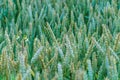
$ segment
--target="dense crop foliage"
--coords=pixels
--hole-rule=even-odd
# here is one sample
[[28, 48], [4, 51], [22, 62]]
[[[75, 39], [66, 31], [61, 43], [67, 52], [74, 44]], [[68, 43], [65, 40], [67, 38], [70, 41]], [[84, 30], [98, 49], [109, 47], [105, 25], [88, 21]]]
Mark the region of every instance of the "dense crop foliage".
[[120, 0], [0, 0], [0, 80], [120, 80]]

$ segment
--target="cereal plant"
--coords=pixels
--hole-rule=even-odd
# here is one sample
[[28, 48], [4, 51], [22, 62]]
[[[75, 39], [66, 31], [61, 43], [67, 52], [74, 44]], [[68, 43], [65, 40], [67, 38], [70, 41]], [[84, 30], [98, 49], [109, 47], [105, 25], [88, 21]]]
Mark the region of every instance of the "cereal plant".
[[120, 0], [0, 0], [0, 80], [120, 80]]

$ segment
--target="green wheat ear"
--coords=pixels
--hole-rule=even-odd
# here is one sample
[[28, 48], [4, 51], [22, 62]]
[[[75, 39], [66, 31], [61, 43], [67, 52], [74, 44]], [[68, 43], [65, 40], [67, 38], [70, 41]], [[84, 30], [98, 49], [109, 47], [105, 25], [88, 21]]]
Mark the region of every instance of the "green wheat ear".
[[88, 77], [87, 73], [85, 72], [84, 71], [83, 80], [89, 80]]
[[38, 59], [40, 54], [43, 49], [43, 46], [41, 46], [36, 52], [32, 58], [31, 60], [31, 64], [35, 63]]
[[66, 45], [68, 53], [70, 53], [73, 58], [74, 56], [74, 52], [71, 45], [70, 41], [68, 37], [68, 35], [66, 35]]
[[22, 80], [22, 74], [20, 73], [18, 73], [16, 77], [16, 80]]
[[111, 74], [110, 78], [113, 80], [118, 80], [118, 74], [117, 69], [115, 63], [116, 65], [116, 60], [112, 55], [110, 58], [110, 61], [112, 61], [110, 69]]
[[58, 46], [57, 50], [58, 49], [59, 56], [60, 54], [61, 59], [64, 59], [64, 54], [62, 49]]
[[98, 63], [97, 58], [97, 56], [95, 52], [92, 54], [92, 67], [95, 75], [95, 73], [96, 73], [98, 68], [97, 67]]
[[58, 64], [58, 80], [63, 80], [63, 73], [62, 66], [59, 62]]
[[93, 71], [92, 67], [91, 62], [90, 60], [87, 60], [88, 68], [88, 74], [89, 80], [93, 80]]
[[39, 72], [36, 72], [35, 80], [41, 80], [40, 77], [40, 76]]
[[119, 32], [116, 36], [114, 43], [113, 51], [114, 49], [114, 51], [118, 50], [118, 46], [120, 38], [120, 34]]
[[24, 80], [29, 79], [27, 80], [32, 80], [31, 72], [31, 68], [32, 67], [28, 66], [28, 69], [27, 69], [25, 74], [23, 75], [22, 79]]
[[46, 26], [49, 34], [47, 35], [51, 35], [50, 36], [54, 43], [55, 42], [56, 44], [56, 41], [57, 43], [56, 38], [51, 28], [49, 23], [47, 22]]

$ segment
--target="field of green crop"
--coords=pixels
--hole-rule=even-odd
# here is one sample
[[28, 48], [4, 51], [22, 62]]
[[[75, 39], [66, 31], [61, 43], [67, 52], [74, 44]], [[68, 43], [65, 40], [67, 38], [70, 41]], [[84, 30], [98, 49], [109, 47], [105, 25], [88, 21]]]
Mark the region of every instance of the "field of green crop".
[[0, 80], [120, 80], [120, 0], [0, 0]]

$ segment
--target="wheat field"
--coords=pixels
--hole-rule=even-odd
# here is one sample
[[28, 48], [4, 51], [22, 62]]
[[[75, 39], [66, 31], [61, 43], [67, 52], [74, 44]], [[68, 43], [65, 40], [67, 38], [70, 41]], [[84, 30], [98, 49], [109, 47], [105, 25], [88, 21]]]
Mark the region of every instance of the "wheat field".
[[120, 80], [120, 0], [0, 0], [0, 80]]

